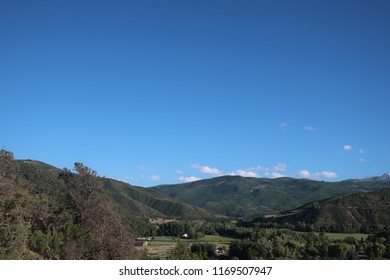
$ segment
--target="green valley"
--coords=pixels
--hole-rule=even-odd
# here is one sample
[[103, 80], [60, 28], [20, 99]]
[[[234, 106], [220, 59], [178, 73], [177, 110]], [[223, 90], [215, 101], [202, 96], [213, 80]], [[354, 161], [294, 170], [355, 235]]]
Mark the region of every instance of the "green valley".
[[93, 170], [81, 163], [75, 162], [73, 170], [61, 169], [36, 160], [16, 160], [11, 152], [0, 150], [0, 259], [312, 259], [390, 259], [390, 183], [387, 176], [330, 183], [303, 179], [281, 178], [277, 179], [249, 178], [234, 176], [225, 176], [184, 184], [159, 186], [151, 188], [138, 187], [113, 179], [101, 177]]

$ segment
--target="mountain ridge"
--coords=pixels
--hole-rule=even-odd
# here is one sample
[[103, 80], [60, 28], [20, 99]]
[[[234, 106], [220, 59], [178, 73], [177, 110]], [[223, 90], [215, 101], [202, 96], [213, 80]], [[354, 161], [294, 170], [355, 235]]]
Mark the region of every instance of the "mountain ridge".
[[[211, 215], [204, 210], [188, 204], [184, 204], [173, 200], [151, 189], [135, 186], [114, 179], [97, 176], [101, 183], [107, 197], [118, 205], [125, 212], [131, 212], [132, 216], [149, 217], [174, 217], [189, 218], [193, 219], [210, 217]], [[28, 181], [37, 181], [37, 188], [48, 189], [56, 185], [56, 178], [63, 170], [40, 161], [26, 159], [22, 160], [17, 160], [20, 175]]]
[[151, 188], [155, 190], [182, 202], [198, 206], [208, 211], [222, 215], [234, 217], [247, 217], [253, 215], [275, 213], [295, 208], [307, 203], [337, 196], [346, 195], [357, 192], [367, 192], [385, 188], [390, 188], [390, 182], [380, 180], [358, 181], [353, 179], [334, 182], [317, 181], [306, 179], [298, 179], [286, 177], [273, 179], [265, 178], [256, 178], [236, 176], [221, 176], [212, 178], [188, 183], [169, 185], [160, 185]]
[[[193, 219], [208, 218], [217, 215], [232, 217], [245, 217], [276, 213], [296, 208], [311, 202], [349, 194], [357, 192], [368, 192], [384, 188], [390, 188], [390, 183], [387, 179], [390, 175], [386, 173], [384, 175], [356, 180], [352, 179], [335, 182], [328, 182], [305, 179], [300, 179], [285, 177], [272, 179], [268, 178], [257, 178], [236, 176], [221, 176], [188, 183], [170, 185], [166, 184], [147, 188], [134, 186], [124, 182], [109, 178], [99, 177], [106, 194], [109, 198], [121, 207], [123, 211], [135, 213], [139, 216], [146, 217], [177, 217]], [[35, 167], [43, 173], [47, 172], [57, 175], [63, 170], [40, 161], [26, 159], [16, 161], [26, 169]], [[31, 174], [27, 176], [37, 176]]]
[[263, 216], [254, 219], [249, 223], [253, 224], [260, 223], [271, 223], [283, 226], [293, 226], [295, 230], [306, 230], [342, 232], [364, 232], [383, 231], [386, 227], [390, 226], [390, 189], [382, 189], [370, 192], [360, 192], [342, 196], [334, 197], [320, 201], [311, 202], [295, 209], [284, 211], [275, 215]]

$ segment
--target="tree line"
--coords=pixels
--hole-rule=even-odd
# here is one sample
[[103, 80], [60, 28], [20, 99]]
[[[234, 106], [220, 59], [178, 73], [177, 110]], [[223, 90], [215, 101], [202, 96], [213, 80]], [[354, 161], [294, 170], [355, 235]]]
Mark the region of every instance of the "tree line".
[[[289, 229], [269, 228], [256, 227], [251, 229], [243, 229], [238, 227], [235, 229], [231, 228], [224, 231], [229, 233], [231, 238], [235, 234], [235, 239], [230, 244], [228, 252], [228, 256], [223, 256], [224, 259], [243, 260], [256, 260], [260, 259], [275, 260], [319, 260], [317, 259], [328, 260], [386, 259], [390, 259], [390, 232], [384, 232], [369, 236], [367, 239], [357, 239], [352, 236], [346, 238], [342, 240], [332, 240], [323, 232], [318, 233], [314, 232], [297, 232]], [[214, 253], [215, 246], [211, 244], [205, 244], [202, 248], [198, 248], [199, 244], [195, 243], [191, 244], [187, 242], [178, 242], [177, 246], [169, 252], [169, 259], [216, 259], [217, 257]]]
[[257, 225], [266, 228], [273, 228], [290, 229], [295, 231], [310, 232], [322, 232], [345, 233], [358, 233], [373, 234], [383, 232], [390, 230], [390, 227], [387, 225], [378, 223], [374, 225], [361, 224], [343, 223], [323, 223], [319, 225], [307, 222], [302, 221], [278, 223], [274, 222], [261, 221], [258, 220], [254, 222], [239, 221], [238, 224], [244, 227], [252, 227]]
[[282, 229], [262, 228], [258, 227], [254, 228], [250, 238], [244, 239], [237, 239], [231, 243], [229, 254], [231, 258], [251, 260], [256, 259], [293, 259], [297, 260], [324, 259], [349, 260], [360, 259], [390, 259], [390, 232], [385, 232], [370, 236], [366, 239], [357, 239], [352, 236], [346, 238], [342, 240], [332, 240], [323, 232], [318, 233], [312, 232], [297, 232], [287, 229]]

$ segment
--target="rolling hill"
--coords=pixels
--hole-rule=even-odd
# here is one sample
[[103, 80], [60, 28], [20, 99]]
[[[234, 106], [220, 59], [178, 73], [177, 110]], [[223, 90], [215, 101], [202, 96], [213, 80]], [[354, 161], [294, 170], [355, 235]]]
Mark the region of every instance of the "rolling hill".
[[[176, 217], [188, 219], [197, 219], [210, 218], [214, 214], [232, 217], [247, 217], [262, 214], [275, 213], [296, 208], [310, 202], [363, 191], [372, 191], [385, 188], [390, 188], [390, 183], [385, 175], [371, 180], [349, 180], [337, 182], [328, 182], [288, 178], [269, 179], [263, 178], [251, 178], [236, 176], [225, 176], [182, 184], [157, 186], [152, 188], [144, 188], [130, 185], [126, 183], [112, 179], [99, 177], [107, 198], [111, 200], [125, 213], [134, 217]], [[30, 184], [34, 185], [34, 192], [42, 192], [53, 191], [53, 186], [56, 186], [61, 169], [55, 167], [39, 161], [29, 160], [18, 160], [19, 171], [21, 178]]]
[[148, 218], [202, 219], [215, 218], [214, 214], [235, 217], [247, 217], [238, 221], [239, 225], [262, 223], [266, 226], [291, 226], [297, 229], [345, 232], [379, 232], [390, 225], [390, 184], [386, 175], [368, 180], [350, 180], [332, 183], [290, 178], [266, 179], [231, 176], [220, 177], [184, 184], [159, 186], [152, 188], [137, 187], [115, 180], [97, 176], [96, 172], [80, 163], [75, 164], [75, 173], [33, 160], [15, 160], [12, 153], [1, 149], [0, 156], [0, 247], [0, 259], [114, 259], [137, 258], [140, 253], [135, 248], [136, 237], [145, 234], [150, 234], [157, 229], [149, 223]]
[[149, 218], [202, 219], [213, 216], [202, 209], [175, 201], [150, 189], [145, 189], [114, 180], [97, 176], [96, 172], [80, 163], [75, 163], [75, 173], [66, 168], [62, 170], [42, 162], [30, 160], [15, 160], [12, 152], [0, 150], [0, 259], [127, 259], [136, 258], [142, 255], [135, 247], [136, 237], [151, 234], [157, 229], [149, 222]]
[[162, 185], [153, 187], [154, 190], [184, 203], [195, 205], [216, 214], [233, 217], [248, 217], [254, 215], [274, 213], [296, 208], [310, 202], [353, 193], [365, 191], [372, 191], [385, 188], [390, 188], [390, 182], [381, 180], [362, 181], [354, 180], [349, 180], [337, 182], [333, 182], [315, 181], [306, 179], [280, 178], [276, 179], [256, 178], [251, 178], [236, 176], [223, 176], [210, 179], [202, 180], [189, 183], [172, 185]]
[[361, 192], [339, 197], [332, 198], [321, 201], [309, 203], [296, 209], [282, 212], [280, 214], [254, 219], [251, 223], [262, 222], [274, 223], [282, 225], [289, 224], [298, 228], [305, 224], [315, 230], [322, 230], [340, 232], [355, 232], [360, 231], [364, 232], [381, 231], [386, 227], [390, 226], [390, 188], [372, 192]]
[[[123, 215], [127, 216], [133, 223], [142, 224], [149, 218], [162, 217], [170, 217], [188, 219], [205, 219], [213, 217], [213, 214], [232, 217], [248, 217], [266, 214], [273, 214], [294, 209], [296, 216], [290, 216], [298, 219], [305, 211], [296, 209], [301, 206], [305, 209], [310, 209], [310, 203], [334, 198], [359, 192], [371, 192], [376, 190], [390, 188], [390, 183], [385, 175], [377, 177], [373, 180], [349, 180], [337, 182], [328, 182], [288, 178], [269, 179], [261, 178], [251, 178], [236, 176], [223, 176], [184, 184], [164, 185], [148, 188], [133, 186], [123, 182], [108, 178], [98, 177], [107, 199], [113, 202]], [[59, 183], [58, 177], [62, 170], [42, 162], [31, 160], [17, 160], [18, 170], [21, 184], [28, 185], [32, 192], [38, 194], [43, 193], [54, 196]], [[310, 221], [307, 214], [303, 220]], [[293, 213], [289, 212], [287, 217]]]
[[103, 178], [102, 181], [106, 194], [123, 208], [130, 212], [134, 215], [151, 218], [156, 217], [170, 217], [186, 219], [198, 219], [211, 218], [213, 215], [209, 213], [205, 210], [198, 207], [183, 203], [177, 201], [151, 189], [140, 187], [130, 185], [126, 183], [111, 179]]
[[[123, 182], [108, 178], [98, 177], [102, 185], [107, 198], [113, 201], [122, 212], [135, 218], [172, 217], [190, 219], [199, 219], [208, 218], [213, 216], [204, 210], [184, 203], [178, 202], [151, 189], [133, 186]], [[58, 176], [62, 170], [55, 167], [39, 161], [27, 160], [18, 160], [18, 169], [20, 177], [23, 178], [25, 184], [31, 184], [34, 192], [39, 193], [52, 193], [58, 185]]]

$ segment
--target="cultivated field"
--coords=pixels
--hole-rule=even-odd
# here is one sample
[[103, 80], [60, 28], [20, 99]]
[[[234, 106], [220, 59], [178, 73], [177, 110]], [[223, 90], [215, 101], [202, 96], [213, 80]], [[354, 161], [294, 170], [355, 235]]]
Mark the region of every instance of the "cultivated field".
[[174, 248], [179, 240], [186, 243], [190, 246], [195, 243], [210, 243], [218, 247], [224, 247], [228, 250], [230, 242], [234, 239], [231, 238], [211, 235], [207, 235], [202, 238], [194, 240], [188, 239], [183, 239], [176, 237], [164, 236], [160, 237], [156, 237], [155, 240], [148, 241], [147, 251], [149, 256], [153, 258], [153, 257], [161, 259], [166, 259], [167, 253], [170, 249]]

